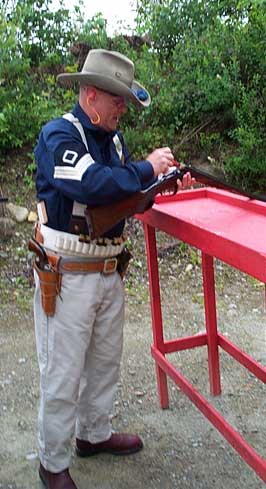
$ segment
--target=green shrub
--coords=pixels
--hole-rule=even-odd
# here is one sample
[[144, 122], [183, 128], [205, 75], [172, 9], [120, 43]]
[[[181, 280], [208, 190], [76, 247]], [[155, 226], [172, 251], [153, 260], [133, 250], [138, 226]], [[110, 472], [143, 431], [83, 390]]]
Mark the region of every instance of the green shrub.
[[56, 82], [56, 74], [61, 71], [77, 71], [78, 60], [70, 54], [70, 46], [75, 42], [85, 42], [91, 48], [109, 48], [122, 52], [135, 62], [135, 77], [149, 90], [153, 101], [149, 108], [139, 111], [130, 106], [121, 126], [131, 153], [137, 158], [145, 156], [156, 147], [167, 145], [178, 150], [177, 158], [205, 153], [207, 157], [215, 155], [224, 166], [227, 177], [248, 189], [266, 191], [265, 129], [266, 97], [265, 75], [266, 71], [265, 43], [266, 35], [266, 3], [259, 0], [213, 0], [209, 1], [195, 0], [153, 2], [146, 0], [137, 0], [138, 35], [146, 34], [151, 43], [134, 49], [121, 34], [109, 39], [107, 33], [107, 23], [100, 13], [91, 19], [84, 21], [81, 0], [76, 6], [74, 16], [63, 6], [56, 13], [51, 10], [52, 0], [6, 0], [0, 7], [0, 161], [4, 163], [7, 152], [25, 145], [34, 145], [41, 127], [46, 121], [71, 109], [78, 95], [73, 89], [61, 89]]

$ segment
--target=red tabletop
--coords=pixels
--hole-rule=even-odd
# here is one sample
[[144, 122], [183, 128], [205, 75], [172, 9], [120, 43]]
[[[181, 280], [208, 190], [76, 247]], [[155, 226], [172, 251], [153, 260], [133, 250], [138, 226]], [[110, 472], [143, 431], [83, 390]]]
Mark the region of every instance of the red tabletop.
[[140, 217], [144, 221], [190, 244], [199, 248], [204, 252], [216, 257], [266, 283], [266, 203], [228, 192], [210, 188], [203, 188], [178, 193], [174, 196], [157, 196], [153, 208]]

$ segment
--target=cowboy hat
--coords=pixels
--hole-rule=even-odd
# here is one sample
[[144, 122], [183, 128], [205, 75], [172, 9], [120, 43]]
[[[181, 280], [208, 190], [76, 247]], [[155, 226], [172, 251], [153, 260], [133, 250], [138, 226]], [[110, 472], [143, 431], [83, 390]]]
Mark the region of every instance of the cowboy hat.
[[118, 52], [101, 49], [94, 49], [89, 52], [85, 61], [81, 72], [75, 73], [63, 73], [58, 75], [57, 80], [64, 85], [68, 85], [71, 83], [77, 82], [83, 85], [91, 85], [113, 94], [122, 96], [136, 105], [146, 107], [150, 105], [151, 99], [147, 90], [138, 82], [134, 78], [134, 64], [130, 59]]

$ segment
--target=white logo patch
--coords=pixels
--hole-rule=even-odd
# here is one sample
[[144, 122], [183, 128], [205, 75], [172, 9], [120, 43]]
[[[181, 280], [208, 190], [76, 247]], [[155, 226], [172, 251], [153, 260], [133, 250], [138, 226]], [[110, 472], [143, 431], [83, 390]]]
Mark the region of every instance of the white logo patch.
[[78, 157], [78, 153], [74, 151], [68, 150], [66, 150], [63, 156], [62, 161], [69, 164], [74, 165]]

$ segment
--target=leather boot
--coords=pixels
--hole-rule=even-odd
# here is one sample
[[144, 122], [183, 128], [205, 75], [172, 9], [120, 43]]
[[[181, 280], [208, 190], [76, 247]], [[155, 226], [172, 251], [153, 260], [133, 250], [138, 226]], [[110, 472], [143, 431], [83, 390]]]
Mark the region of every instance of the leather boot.
[[39, 470], [39, 474], [40, 478], [44, 485], [46, 489], [77, 489], [77, 487], [73, 481], [69, 473], [69, 470], [67, 469], [61, 472], [57, 473], [52, 473], [48, 471], [40, 464]]
[[105, 441], [99, 443], [93, 444], [88, 441], [84, 440], [76, 439], [76, 452], [78, 456], [83, 457], [87, 457], [99, 453], [110, 453], [116, 455], [128, 455], [139, 451], [143, 448], [143, 444], [141, 439], [137, 435], [133, 435], [124, 433], [113, 433], [109, 439]]

